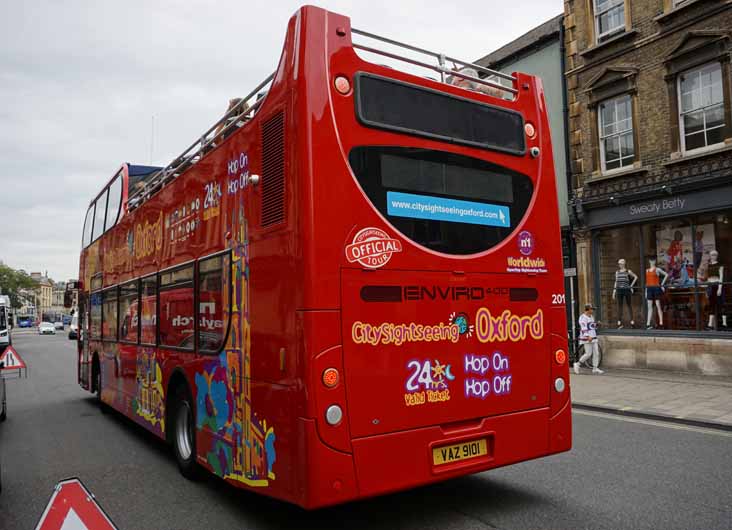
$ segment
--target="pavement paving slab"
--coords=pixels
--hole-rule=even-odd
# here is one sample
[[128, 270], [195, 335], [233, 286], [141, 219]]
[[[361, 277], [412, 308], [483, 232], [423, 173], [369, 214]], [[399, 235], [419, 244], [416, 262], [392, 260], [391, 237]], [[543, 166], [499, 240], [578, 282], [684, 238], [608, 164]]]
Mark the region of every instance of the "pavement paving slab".
[[589, 370], [583, 370], [579, 375], [571, 374], [572, 403], [576, 406], [589, 406], [624, 412], [632, 412], [710, 424], [712, 426], [732, 429], [732, 377], [718, 377], [645, 370], [612, 369], [600, 375], [592, 375]]

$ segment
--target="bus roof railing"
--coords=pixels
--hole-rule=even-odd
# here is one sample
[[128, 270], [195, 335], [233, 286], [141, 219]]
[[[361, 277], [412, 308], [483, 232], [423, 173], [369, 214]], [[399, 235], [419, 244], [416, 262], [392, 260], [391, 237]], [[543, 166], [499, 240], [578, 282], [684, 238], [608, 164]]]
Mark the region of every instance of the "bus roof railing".
[[[232, 107], [216, 122], [193, 143], [176, 158], [149, 178], [141, 189], [135, 191], [128, 199], [128, 210], [133, 210], [187, 169], [201, 160], [205, 154], [231, 134], [234, 129], [238, 129], [251, 119], [259, 108], [264, 98], [260, 97], [260, 93], [273, 79], [276, 74], [272, 73], [245, 97]], [[248, 103], [253, 99], [252, 104]]]
[[394, 53], [361, 44], [353, 43], [354, 48], [429, 69], [439, 73], [441, 82], [446, 83], [446, 75], [457, 77], [507, 92], [513, 95], [519, 93], [516, 89], [482, 78], [469, 75], [455, 68], [451, 69], [446, 66], [447, 60], [455, 65], [461, 65], [462, 69], [471, 68], [478, 72], [491, 76], [508, 80], [513, 82], [517, 79], [511, 75], [484, 67], [480, 65], [451, 57], [441, 53], [435, 52], [414, 46], [358, 29], [352, 28], [351, 33], [376, 40], [401, 48], [429, 56], [437, 60], [437, 64], [432, 64]]

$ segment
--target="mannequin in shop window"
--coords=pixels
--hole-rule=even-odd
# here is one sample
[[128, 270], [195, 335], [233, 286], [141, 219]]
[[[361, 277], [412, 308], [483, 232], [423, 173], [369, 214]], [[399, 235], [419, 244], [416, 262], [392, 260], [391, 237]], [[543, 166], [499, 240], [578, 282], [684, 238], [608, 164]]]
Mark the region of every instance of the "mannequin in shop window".
[[624, 304], [626, 304], [629, 312], [630, 322], [631, 328], [635, 325], [633, 317], [633, 313], [631, 301], [631, 296], [633, 293], [633, 289], [638, 279], [637, 275], [630, 270], [626, 268], [626, 261], [622, 258], [618, 260], [618, 269], [615, 273], [615, 281], [612, 296], [617, 302], [618, 317], [617, 324], [618, 329], [623, 328], [623, 318]]
[[[715, 249], [710, 252], [710, 260], [707, 266], [707, 288], [706, 292], [708, 301], [709, 310], [710, 312], [708, 326], [711, 329], [716, 329], [719, 314], [723, 311], [725, 302], [723, 280], [724, 282], [724, 267], [718, 260], [718, 253]], [[727, 328], [727, 320], [726, 315], [722, 314], [722, 326]]]
[[647, 309], [648, 313], [647, 320], [647, 329], [652, 329], [652, 324], [651, 326], [654, 304], [657, 311], [657, 320], [659, 328], [663, 326], [663, 315], [661, 307], [661, 297], [664, 291], [666, 282], [668, 278], [667, 274], [663, 269], [656, 267], [656, 259], [649, 259], [649, 267], [645, 272], [645, 278], [646, 290], [645, 295], [647, 302]]

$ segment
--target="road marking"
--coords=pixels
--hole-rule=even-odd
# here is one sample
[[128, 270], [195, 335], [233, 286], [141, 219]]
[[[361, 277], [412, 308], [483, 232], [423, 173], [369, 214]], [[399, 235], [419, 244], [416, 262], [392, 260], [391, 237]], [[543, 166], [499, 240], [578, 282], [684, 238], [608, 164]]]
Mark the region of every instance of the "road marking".
[[681, 430], [732, 438], [732, 432], [723, 431], [710, 428], [705, 428], [666, 422], [659, 420], [653, 420], [607, 413], [575, 409], [573, 409], [573, 414], [578, 414], [597, 417], [619, 421], [643, 424], [661, 427], [670, 429]]

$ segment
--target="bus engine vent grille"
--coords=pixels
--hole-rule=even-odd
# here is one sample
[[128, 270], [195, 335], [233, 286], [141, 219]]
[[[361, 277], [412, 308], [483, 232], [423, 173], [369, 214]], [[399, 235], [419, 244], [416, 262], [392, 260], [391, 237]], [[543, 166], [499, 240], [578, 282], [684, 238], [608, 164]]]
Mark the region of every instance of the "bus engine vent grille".
[[266, 227], [283, 222], [285, 218], [285, 163], [284, 112], [280, 111], [262, 124], [261, 132], [262, 138], [262, 191], [261, 214], [261, 226]]

